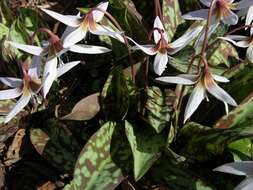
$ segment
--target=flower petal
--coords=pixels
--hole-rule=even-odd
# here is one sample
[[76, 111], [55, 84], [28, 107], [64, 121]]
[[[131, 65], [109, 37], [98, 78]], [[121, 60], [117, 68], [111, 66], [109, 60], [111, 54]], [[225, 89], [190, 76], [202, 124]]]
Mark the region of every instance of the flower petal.
[[39, 56], [40, 55], [41, 55], [44, 50], [42, 47], [41, 47], [30, 45], [21, 44], [9, 41], [6, 43], [8, 43], [12, 46], [16, 48], [31, 54]]
[[213, 85], [206, 85], [206, 87], [207, 91], [221, 101], [225, 102], [233, 106], [237, 106], [237, 104], [233, 98], [225, 91], [221, 88], [215, 83], [211, 84]]
[[237, 24], [239, 19], [238, 17], [233, 11], [229, 10], [228, 9], [229, 13], [228, 15], [223, 17], [222, 20], [224, 24], [233, 25]]
[[71, 51], [76, 53], [89, 54], [98, 54], [110, 52], [111, 50], [105, 47], [98, 46], [88, 45], [81, 44], [77, 44], [72, 46], [68, 49]]
[[178, 52], [178, 51], [182, 49], [194, 39], [192, 38], [194, 38], [200, 33], [203, 28], [203, 26], [199, 26], [197, 27], [196, 27], [188, 31], [179, 38], [173, 42], [169, 44], [171, 47], [168, 51], [169, 54], [174, 54]]
[[229, 163], [225, 164], [214, 169], [213, 170], [213, 171], [217, 171], [227, 173], [233, 174], [237, 175], [246, 176], [252, 175], [253, 171], [253, 161], [240, 161], [242, 162], [237, 162]]
[[[228, 37], [219, 37], [219, 39], [225, 40], [232, 43], [234, 45], [238, 47], [240, 47], [244, 48], [249, 47], [249, 42], [245, 40], [239, 42], [234, 41], [233, 38], [235, 37], [231, 36], [226, 36]], [[240, 37], [243, 38], [244, 37], [244, 40], [245, 38], [248, 39], [248, 38], [244, 36], [243, 36]], [[239, 36], [238, 37], [239, 39]]]
[[178, 75], [177, 76], [171, 77], [165, 76], [167, 77], [160, 77], [156, 78], [156, 80], [167, 83], [179, 84], [188, 85], [192, 85], [196, 83], [196, 80], [192, 79], [194, 78], [188, 77], [190, 78]]
[[19, 86], [22, 86], [23, 82], [21, 79], [12, 77], [0, 77], [0, 81], [6, 85], [10, 87], [15, 88]]
[[200, 0], [201, 3], [208, 7], [210, 7], [212, 1], [210, 0]]
[[[92, 11], [92, 13], [93, 17], [96, 22], [99, 22], [103, 19], [104, 13], [100, 11], [96, 10]], [[104, 11], [106, 11], [108, 7], [109, 2], [108, 4], [108, 2], [103, 2], [105, 3], [101, 3], [96, 7]]]
[[246, 55], [248, 60], [252, 63], [253, 63], [253, 45], [250, 45], [247, 50]]
[[[159, 17], [157, 16], [154, 22], [154, 28], [158, 28], [164, 31], [164, 32], [163, 34], [165, 39], [168, 43], [168, 38], [163, 25]], [[161, 38], [161, 34], [156, 30], [155, 29], [153, 33], [154, 37], [154, 40], [156, 44], [158, 43]]]
[[3, 122], [7, 123], [16, 115], [29, 103], [31, 96], [31, 94], [29, 93], [25, 95], [23, 94], [22, 96], [18, 101], [11, 111], [9, 112], [5, 118], [5, 121]]
[[61, 40], [64, 41], [67, 36], [71, 33], [75, 31], [75, 30], [78, 28], [74, 27], [67, 26], [63, 33], [61, 37]]
[[57, 78], [61, 76], [77, 65], [81, 62], [79, 61], [74, 61], [72, 62], [66, 63], [60, 66], [57, 70]]
[[161, 75], [163, 73], [166, 68], [168, 61], [168, 57], [167, 53], [163, 54], [158, 52], [156, 56], [155, 55], [154, 64], [154, 70], [156, 74]]
[[40, 77], [41, 71], [41, 56], [33, 56], [32, 59], [32, 61], [28, 71], [28, 73], [31, 77], [38, 78]]
[[202, 85], [201, 83], [197, 83], [187, 103], [184, 115], [184, 123], [188, 120], [198, 107], [204, 98], [205, 96], [205, 89]]
[[235, 187], [235, 190], [252, 190], [253, 188], [253, 178], [251, 177], [252, 178], [247, 178], [242, 181], [239, 185]]
[[41, 9], [41, 10], [55, 19], [65, 24], [66, 25], [73, 27], [77, 27], [80, 26], [81, 22], [81, 21], [80, 17], [76, 16], [63, 15], [53, 11], [42, 8]]
[[194, 11], [193, 11], [183, 15], [181, 16], [186, 20], [207, 20], [208, 16], [208, 9], [202, 9]]
[[79, 42], [85, 38], [86, 36], [87, 30], [83, 29], [85, 28], [79, 27], [77, 29], [70, 33], [64, 38], [63, 43], [63, 47], [66, 48], [70, 47], [75, 44]]
[[148, 55], [154, 55], [158, 52], [154, 49], [155, 45], [141, 45], [139, 44], [129, 37], [127, 37], [128, 39], [134, 43], [137, 47], [133, 47], [133, 49], [139, 49], [141, 50]]
[[[253, 5], [251, 6], [250, 7], [247, 14], [246, 21], [246, 25], [250, 25], [252, 23], [253, 19]], [[251, 27], [251, 35], [253, 35], [253, 27]]]
[[16, 98], [22, 94], [22, 92], [21, 88], [16, 88], [12, 89], [4, 90], [0, 91], [0, 100], [3, 100], [12, 99]]
[[230, 81], [226, 78], [225, 77], [213, 74], [212, 73], [212, 77], [215, 78], [213, 79], [219, 82], [223, 82], [226, 83]]
[[115, 39], [121, 41], [119, 42], [125, 43], [125, 41], [123, 37], [122, 36], [122, 32], [117, 32], [110, 28], [106, 26], [98, 24], [96, 24], [94, 28], [92, 27], [93, 28], [89, 28], [89, 30], [92, 34], [97, 35], [104, 35], [109, 36]]
[[238, 10], [243, 9], [249, 8], [252, 4], [253, 6], [253, 1], [251, 0], [242, 0], [238, 2], [238, 6], [236, 8], [237, 10], [240, 9]]
[[57, 76], [57, 64], [58, 62], [57, 57], [55, 57], [51, 59], [46, 62], [45, 64], [43, 76], [43, 94], [44, 98], [45, 98], [51, 87], [53, 83]]

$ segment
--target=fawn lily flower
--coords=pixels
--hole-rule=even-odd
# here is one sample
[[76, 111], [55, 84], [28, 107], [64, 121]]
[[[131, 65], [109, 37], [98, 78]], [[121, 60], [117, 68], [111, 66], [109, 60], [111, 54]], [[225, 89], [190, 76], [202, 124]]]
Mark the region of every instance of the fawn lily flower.
[[210, 73], [209, 69], [205, 68], [199, 75], [183, 74], [178, 75], [173, 77], [162, 77], [156, 78], [156, 80], [168, 83], [171, 83], [187, 85], [195, 85], [195, 86], [186, 106], [185, 112], [184, 115], [184, 122], [189, 119], [198, 107], [204, 98], [207, 96], [206, 91], [207, 91], [218, 99], [224, 102], [233, 106], [237, 106], [237, 105], [233, 98], [217, 85], [215, 81], [222, 82], [229, 82], [229, 80], [224, 77], [216, 75]]
[[245, 178], [235, 189], [236, 190], [249, 190], [253, 189], [253, 161], [240, 161], [242, 162], [237, 162], [229, 163], [225, 164], [214, 169], [213, 171], [217, 171], [231, 174], [243, 176], [246, 176], [246, 180]]
[[[253, 5], [251, 6], [250, 7], [247, 14], [246, 19], [246, 25], [251, 25], [253, 21]], [[253, 35], [253, 27], [251, 27], [250, 31], [251, 29], [251, 35]]]
[[219, 38], [230, 42], [234, 45], [238, 47], [244, 48], [248, 48], [247, 49], [246, 55], [248, 60], [252, 63], [253, 63], [253, 34], [251, 34], [251, 36], [232, 35], [229, 35], [225, 37], [219, 37]]
[[53, 82], [57, 77], [57, 73], [58, 61], [66, 66], [64, 67], [66, 72], [81, 62], [79, 61], [64, 63], [62, 62], [60, 57], [61, 55], [69, 50], [69, 51], [77, 53], [92, 54], [96, 54], [105, 53], [111, 51], [110, 49], [104, 47], [96, 46], [89, 45], [77, 44], [67, 47], [65, 47], [65, 44], [59, 38], [59, 37], [48, 30], [43, 30], [46, 32], [50, 35], [50, 40], [43, 43], [45, 44], [41, 47], [37, 46], [20, 44], [12, 42], [7, 42], [12, 46], [31, 54], [34, 55], [33, 60], [33, 62], [36, 68], [41, 68], [40, 62], [42, 58], [42, 57], [47, 56], [43, 73], [43, 95], [45, 98], [50, 89], [53, 83]]
[[[121, 41], [121, 42], [125, 42], [122, 36], [118, 33], [114, 31], [110, 28], [106, 26], [99, 24], [98, 23], [102, 20], [104, 16], [104, 12], [107, 10], [108, 6], [108, 2], [103, 2], [105, 3], [101, 3], [94, 8], [89, 11], [86, 15], [82, 16], [79, 15], [81, 14], [75, 15], [63, 15], [53, 11], [45, 9], [42, 9], [44, 12], [52, 17], [68, 26], [72, 28], [71, 29], [68, 34], [64, 39], [64, 43], [66, 47], [70, 46], [77, 43], [86, 37], [87, 32], [89, 32], [96, 35], [106, 35], [117, 39]], [[101, 11], [97, 10], [100, 9]]]
[[30, 101], [36, 102], [37, 98], [37, 94], [40, 89], [41, 85], [41, 81], [36, 73], [35, 71], [34, 73], [34, 67], [32, 71], [30, 67], [27, 73], [26, 69], [23, 64], [22, 67], [23, 77], [22, 79], [10, 77], [0, 77], [0, 81], [11, 88], [11, 89], [4, 90], [0, 91], [0, 100], [4, 100], [17, 98], [17, 97], [21, 96], [21, 97], [13, 108], [7, 115], [5, 118], [4, 122], [7, 123], [24, 108], [29, 102]]
[[156, 74], [160, 75], [165, 71], [168, 60], [168, 54], [172, 55], [176, 53], [182, 49], [201, 31], [202, 27], [203, 26], [199, 26], [190, 30], [178, 39], [171, 43], [168, 42], [168, 38], [165, 32], [164, 33], [164, 28], [162, 23], [159, 17], [156, 17], [155, 21], [154, 22], [154, 33], [153, 31], [154, 40], [156, 44], [142, 45], [139, 44], [132, 39], [131, 38], [127, 38], [132, 41], [136, 46], [133, 47], [133, 49], [139, 49], [143, 51], [145, 53], [149, 55], [156, 55], [154, 61], [154, 70]]

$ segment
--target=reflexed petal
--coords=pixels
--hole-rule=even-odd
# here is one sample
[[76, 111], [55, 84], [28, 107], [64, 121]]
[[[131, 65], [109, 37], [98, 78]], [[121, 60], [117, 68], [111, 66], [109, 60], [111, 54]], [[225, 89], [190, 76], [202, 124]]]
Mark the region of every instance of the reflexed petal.
[[[92, 13], [93, 17], [96, 22], [99, 22], [103, 19], [104, 13], [100, 11], [96, 10], [92, 11]], [[101, 3], [96, 7], [104, 11], [106, 11], [108, 7], [108, 2], [103, 2], [105, 3]]]
[[235, 190], [252, 190], [253, 188], [253, 178], [248, 178], [244, 179], [238, 186], [236, 186]]
[[63, 41], [63, 47], [66, 48], [70, 47], [75, 44], [79, 42], [85, 38], [86, 36], [87, 30], [84, 30], [84, 29], [80, 27], [78, 28], [72, 32], [67, 35]]
[[233, 40], [244, 41], [248, 40], [250, 38], [248, 36], [236, 35], [227, 35], [226, 37]]
[[32, 61], [28, 71], [28, 74], [32, 77], [39, 78], [41, 73], [41, 56], [33, 56], [32, 59]]
[[[163, 25], [159, 17], [157, 16], [154, 22], [154, 28], [158, 28], [164, 31], [164, 37], [167, 42], [168, 42], [168, 38]], [[154, 37], [154, 40], [156, 44], [158, 43], [161, 38], [161, 35], [156, 29], [153, 33]]]
[[214, 169], [213, 170], [213, 171], [217, 171], [227, 173], [238, 175], [245, 176], [249, 176], [253, 174], [253, 161], [240, 161], [242, 162], [237, 162], [229, 163], [225, 164]]
[[61, 40], [64, 41], [65, 39], [70, 33], [74, 32], [77, 28], [73, 27], [67, 26], [63, 33], [61, 37]]
[[[232, 43], [234, 45], [238, 47], [240, 47], [245, 48], [249, 46], [249, 42], [247, 41], [243, 41], [237, 42], [232, 39], [234, 37], [232, 36], [228, 36], [226, 37], [219, 37], [219, 39], [225, 40]], [[246, 36], [241, 36], [244, 37]]]
[[61, 76], [77, 65], [81, 62], [79, 61], [72, 61], [74, 62], [65, 63], [65, 64], [60, 66], [57, 70], [57, 78]]
[[125, 43], [125, 41], [121, 34], [124, 32], [117, 32], [110, 28], [106, 26], [98, 24], [96, 24], [94, 28], [89, 28], [89, 30], [92, 34], [99, 35], [104, 35], [109, 36], [115, 39], [121, 41], [119, 42]]
[[161, 81], [167, 83], [177, 84], [188, 85], [192, 85], [196, 83], [196, 81], [191, 79], [194, 79], [190, 77], [191, 78], [185, 77], [178, 75], [179, 76], [169, 77], [160, 77], [156, 78], [156, 80]]
[[[158, 52], [154, 49], [155, 45], [140, 45], [132, 39], [128, 37], [128, 39], [134, 43], [138, 48], [139, 49], [143, 51], [145, 53], [149, 55], [154, 55]], [[135, 46], [134, 49], [137, 49]]]
[[197, 84], [192, 92], [192, 93], [187, 103], [184, 116], [184, 122], [186, 122], [188, 120], [198, 107], [204, 98], [205, 96], [205, 90], [201, 83], [197, 83]]
[[55, 57], [51, 59], [46, 62], [45, 64], [43, 76], [43, 92], [44, 98], [45, 98], [51, 87], [53, 83], [56, 78], [57, 74], [57, 64], [58, 62], [57, 57]]
[[[172, 50], [168, 50], [169, 55], [170, 54], [173, 54], [177, 52], [182, 49], [194, 39], [192, 38], [194, 38], [200, 33], [203, 28], [203, 26], [200, 26], [196, 27], [188, 31], [184, 34], [178, 39], [171, 43], [170, 44]], [[176, 48], [176, 51], [173, 51], [173, 49], [175, 50]]]
[[[246, 25], [250, 25], [252, 23], [253, 19], [253, 6], [250, 6], [250, 7], [247, 14], [246, 21]], [[253, 35], [253, 29], [251, 26], [251, 35]]]
[[212, 77], [215, 78], [213, 79], [219, 82], [223, 82], [226, 83], [230, 81], [226, 78], [225, 77], [213, 74], [212, 73]]
[[12, 77], [0, 77], [0, 81], [6, 85], [10, 87], [15, 88], [22, 85], [23, 83], [23, 81], [21, 79]]
[[201, 3], [208, 7], [210, 7], [211, 3], [211, 0], [200, 0]]
[[7, 43], [8, 43], [12, 46], [16, 48], [31, 54], [39, 56], [40, 55], [41, 55], [44, 50], [42, 47], [41, 47], [30, 45], [21, 44], [13, 42], [8, 41]]
[[248, 60], [252, 63], [253, 63], [253, 46], [252, 45], [248, 47], [246, 54]]
[[22, 95], [22, 96], [18, 101], [14, 107], [8, 114], [5, 118], [5, 121], [3, 122], [7, 123], [16, 115], [29, 103], [31, 96], [31, 94], [29, 93], [25, 95]]
[[21, 88], [14, 88], [16, 89], [1, 90], [0, 93], [0, 100], [3, 100], [12, 99], [16, 98], [22, 94], [22, 92]]
[[105, 47], [97, 46], [87, 45], [81, 44], [77, 44], [72, 46], [69, 48], [70, 51], [78, 53], [89, 54], [98, 54], [110, 52], [111, 50]]
[[73, 16], [63, 15], [53, 11], [45, 9], [42, 8], [41, 10], [55, 19], [65, 24], [66, 25], [73, 27], [77, 27], [80, 26], [81, 22], [81, 20], [79, 16]]
[[168, 55], [166, 53], [164, 54], [158, 52], [156, 56], [155, 55], [154, 64], [154, 70], [156, 74], [161, 75], [164, 71], [166, 68], [168, 61]]
[[251, 0], [242, 0], [238, 2], [238, 7], [237, 5], [236, 9], [240, 9], [238, 10], [243, 9], [249, 8], [252, 4], [253, 6], [253, 1]]
[[201, 9], [199, 10], [193, 11], [186, 14], [182, 15], [183, 18], [187, 20], [207, 20], [208, 16], [208, 9]]
[[239, 19], [237, 15], [230, 10], [228, 10], [229, 12], [230, 13], [226, 16], [222, 18], [222, 20], [224, 24], [233, 25], [237, 24]]
[[213, 85], [206, 85], [206, 87], [207, 91], [218, 99], [229, 104], [233, 106], [237, 106], [237, 104], [233, 98], [225, 91], [221, 88], [215, 83], [211, 84]]

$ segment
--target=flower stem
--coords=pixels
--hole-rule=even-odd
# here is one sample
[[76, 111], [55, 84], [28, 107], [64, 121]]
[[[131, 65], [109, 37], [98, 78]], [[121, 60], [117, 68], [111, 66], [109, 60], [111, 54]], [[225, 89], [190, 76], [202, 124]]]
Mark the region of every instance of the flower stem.
[[253, 25], [244, 25], [239, 27], [238, 27], [234, 29], [233, 30], [226, 33], [225, 36], [228, 35], [229, 35], [238, 31], [245, 28], [252, 28], [253, 26]]

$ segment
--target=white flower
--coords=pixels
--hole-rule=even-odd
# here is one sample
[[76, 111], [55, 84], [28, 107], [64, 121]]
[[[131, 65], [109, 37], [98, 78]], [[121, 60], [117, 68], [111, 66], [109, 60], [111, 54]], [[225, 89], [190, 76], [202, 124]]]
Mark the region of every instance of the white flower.
[[253, 188], [253, 161], [243, 161], [239, 162], [236, 162], [225, 164], [214, 169], [214, 171], [216, 171], [233, 174], [235, 175], [246, 176], [246, 180], [245, 178], [235, 189], [236, 190], [252, 190]]
[[[96, 54], [105, 53], [111, 51], [110, 49], [104, 47], [88, 45], [78, 44], [72, 45], [68, 47], [64, 47], [64, 43], [59, 39], [59, 37], [49, 32], [51, 37], [48, 41], [44, 42], [44, 46], [43, 47], [28, 45], [20, 44], [12, 42], [7, 42], [12, 46], [31, 54], [34, 55], [33, 60], [34, 64], [39, 71], [41, 70], [41, 66], [40, 63], [43, 57], [46, 56], [45, 67], [44, 65], [43, 76], [43, 96], [46, 97], [53, 83], [53, 81], [57, 79], [57, 74], [58, 60], [62, 65], [63, 63], [60, 58], [61, 55], [69, 50], [69, 51], [78, 53], [91, 54]], [[64, 64], [65, 72], [66, 72], [81, 62], [79, 61], [77, 62], [72, 62], [66, 63]], [[77, 64], [72, 64], [75, 63]]]
[[91, 9], [86, 15], [82, 16], [79, 15], [81, 14], [75, 15], [63, 15], [53, 11], [45, 9], [42, 9], [44, 12], [57, 20], [69, 26], [68, 28], [68, 32], [63, 35], [65, 35], [64, 40], [65, 47], [67, 47], [72, 46], [72, 45], [77, 43], [86, 37], [87, 32], [89, 32], [96, 35], [106, 35], [114, 38], [119, 40], [124, 43], [124, 40], [120, 33], [114, 31], [110, 28], [106, 26], [99, 24], [98, 23], [103, 19], [104, 15], [103, 11], [107, 10], [108, 6], [108, 2], [104, 2], [96, 6], [96, 8], [100, 9], [101, 11], [95, 9]]
[[168, 42], [168, 39], [166, 33], [164, 32], [164, 28], [162, 23], [158, 16], [155, 20], [154, 23], [154, 33], [153, 31], [154, 40], [156, 44], [142, 45], [139, 44], [132, 39], [131, 38], [127, 38], [132, 41], [136, 46], [133, 47], [133, 49], [139, 49], [143, 51], [145, 53], [149, 55], [156, 55], [154, 61], [154, 70], [156, 74], [161, 75], [164, 71], [166, 67], [168, 60], [168, 54], [172, 55], [176, 53], [182, 49], [189, 43], [190, 43], [195, 36], [201, 31], [203, 27], [201, 26], [196, 27], [188, 31], [182, 36], [178, 39], [171, 43]]
[[13, 99], [18, 97], [21, 96], [21, 97], [13, 108], [8, 114], [5, 118], [4, 122], [6, 123], [8, 122], [17, 114], [28, 104], [30, 100], [36, 100], [36, 95], [40, 89], [41, 85], [41, 81], [38, 77], [36, 72], [32, 72], [36, 69], [34, 67], [32, 71], [30, 67], [27, 73], [24, 67], [22, 68], [23, 72], [23, 79], [16, 78], [10, 77], [0, 77], [0, 81], [6, 85], [12, 88], [13, 89], [9, 89], [0, 91], [0, 100]]
[[[246, 25], [251, 25], [253, 21], [253, 5], [249, 7], [251, 8], [248, 9], [248, 11], [246, 19]], [[253, 35], [253, 27], [251, 27], [250, 31], [251, 29], [251, 35]]]
[[237, 105], [234, 99], [221, 88], [217, 85], [215, 81], [222, 82], [229, 82], [229, 80], [224, 77], [212, 74], [207, 70], [209, 69], [204, 69], [200, 75], [181, 74], [177, 76], [173, 77], [162, 77], [156, 78], [156, 80], [168, 83], [173, 83], [187, 85], [195, 85], [195, 86], [186, 106], [184, 117], [184, 122], [189, 119], [198, 107], [204, 98], [207, 96], [206, 91], [207, 91], [218, 99], [224, 102], [233, 106], [237, 106]]
[[243, 48], [247, 48], [247, 50], [246, 55], [248, 60], [252, 63], [253, 63], [253, 34], [250, 36], [233, 35], [229, 35], [225, 37], [219, 37], [219, 38], [230, 42], [236, 46], [239, 47]]

